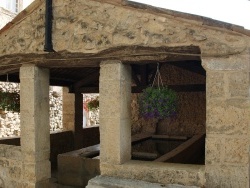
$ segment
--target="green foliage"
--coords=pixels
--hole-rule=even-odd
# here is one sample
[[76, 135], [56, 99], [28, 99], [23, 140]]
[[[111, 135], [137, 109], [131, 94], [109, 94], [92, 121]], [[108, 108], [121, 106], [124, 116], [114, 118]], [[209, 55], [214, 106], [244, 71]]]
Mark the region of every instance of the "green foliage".
[[95, 99], [91, 99], [88, 103], [88, 110], [93, 111], [99, 108], [99, 99], [97, 96]]
[[172, 90], [166, 87], [159, 88], [153, 87], [149, 87], [145, 89], [144, 88], [143, 92], [139, 98], [139, 106], [140, 114], [142, 117], [149, 118], [157, 118], [162, 119], [174, 116], [176, 115], [177, 107], [177, 97], [176, 93]]
[[20, 112], [20, 97], [19, 93], [15, 92], [12, 92], [12, 93], [0, 91], [0, 108], [4, 110], [16, 112]]

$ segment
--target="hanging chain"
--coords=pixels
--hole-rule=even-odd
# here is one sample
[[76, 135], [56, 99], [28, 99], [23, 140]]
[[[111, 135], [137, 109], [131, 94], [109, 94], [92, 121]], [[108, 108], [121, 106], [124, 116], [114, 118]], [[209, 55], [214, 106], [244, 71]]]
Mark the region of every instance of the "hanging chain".
[[163, 88], [163, 84], [162, 79], [160, 73], [159, 67], [159, 63], [157, 63], [157, 68], [155, 76], [151, 87], [153, 87], [155, 83], [155, 82], [157, 78], [157, 86], [159, 89], [159, 91], [162, 86]]

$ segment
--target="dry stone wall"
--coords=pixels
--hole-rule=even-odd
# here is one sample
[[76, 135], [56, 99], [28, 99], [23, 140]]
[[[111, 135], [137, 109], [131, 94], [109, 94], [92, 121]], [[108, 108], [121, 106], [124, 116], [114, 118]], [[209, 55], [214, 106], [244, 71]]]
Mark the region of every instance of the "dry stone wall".
[[22, 179], [23, 173], [22, 173], [21, 148], [20, 146], [0, 145], [0, 187], [3, 188], [8, 188], [21, 187], [25, 185], [22, 183]]
[[[59, 131], [63, 130], [62, 119], [62, 92], [60, 88], [58, 87], [51, 87], [49, 97], [50, 95], [50, 130], [53, 131]], [[0, 114], [0, 138], [11, 137], [16, 136], [20, 136], [20, 113], [6, 111], [6, 112]], [[0, 82], [0, 87], [3, 91], [7, 91], [11, 92], [15, 91], [19, 91], [19, 84], [15, 83]]]

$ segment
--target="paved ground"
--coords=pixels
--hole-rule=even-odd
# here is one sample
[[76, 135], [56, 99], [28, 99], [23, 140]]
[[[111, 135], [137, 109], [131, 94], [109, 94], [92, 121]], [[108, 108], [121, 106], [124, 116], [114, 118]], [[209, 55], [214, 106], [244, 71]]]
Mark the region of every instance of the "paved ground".
[[[186, 186], [174, 184], [169, 185], [165, 185], [156, 183], [153, 183], [135, 180], [125, 179], [118, 178], [112, 177], [102, 176], [98, 176], [93, 179], [90, 180], [88, 186], [85, 188], [199, 188], [195, 186]], [[62, 185], [57, 183], [57, 172], [56, 170], [51, 172], [53, 173], [51, 174], [52, 178], [50, 179], [49, 186], [48, 184], [43, 187], [46, 188], [82, 188], [80, 187], [70, 186]]]
[[153, 183], [135, 180], [123, 179], [118, 178], [101, 176], [98, 176], [90, 180], [88, 186], [85, 188], [199, 188], [195, 186], [186, 186], [174, 184], [169, 185], [165, 185], [156, 183]]

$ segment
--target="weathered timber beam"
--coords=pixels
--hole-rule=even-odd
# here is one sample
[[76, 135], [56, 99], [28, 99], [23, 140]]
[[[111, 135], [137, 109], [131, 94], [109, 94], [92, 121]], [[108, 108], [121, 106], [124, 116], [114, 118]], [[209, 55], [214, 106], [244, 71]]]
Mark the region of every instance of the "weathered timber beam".
[[[191, 138], [185, 142], [183, 143], [173, 150], [169, 152], [164, 155], [163, 155], [155, 160], [153, 161], [160, 162], [174, 162], [170, 160], [176, 160], [176, 162], [180, 162], [186, 159], [187, 157], [188, 149], [193, 146], [195, 145], [195, 147], [199, 148], [204, 144], [203, 141], [205, 138], [205, 134], [198, 134], [200, 135], [195, 135]], [[194, 152], [191, 153], [194, 154]], [[174, 159], [175, 158], [176, 158], [178, 159]], [[196, 153], [195, 155], [197, 155]], [[178, 155], [178, 158], [177, 157]]]
[[[11, 82], [19, 83], [20, 82], [19, 75], [20, 74], [14, 74], [16, 75], [12, 74], [9, 74], [8, 77], [8, 81]], [[0, 77], [0, 81], [7, 82], [7, 74], [5, 75], [1, 75]]]
[[180, 61], [178, 62], [167, 62], [167, 64], [178, 67], [182, 69], [190, 71], [204, 76], [206, 75], [206, 73], [205, 69], [201, 66], [201, 62], [199, 61]]
[[141, 84], [141, 83], [136, 74], [134, 70], [132, 69], [131, 73], [132, 71], [132, 78], [137, 86], [140, 86]]
[[141, 85], [143, 86], [147, 86], [148, 84], [148, 70], [147, 72], [148, 68], [148, 65], [146, 64], [142, 65], [140, 65], [140, 69], [141, 81]]
[[[204, 85], [206, 84], [191, 84], [187, 85], [169, 85], [167, 86], [177, 92], [201, 92], [205, 91], [206, 86]], [[97, 87], [81, 87], [83, 88], [79, 88], [74, 92], [85, 93], [99, 93], [99, 88]], [[143, 89], [144, 89], [148, 86], [134, 86], [131, 88], [131, 92], [134, 93], [141, 93]]]
[[99, 87], [81, 87], [83, 88], [77, 88], [76, 90], [72, 91], [69, 92], [73, 93], [86, 93], [84, 94], [91, 93], [99, 93]]
[[[187, 85], [168, 85], [168, 89], [169, 88], [177, 92], [201, 92], [205, 91], [206, 87], [206, 85], [204, 84], [191, 84]], [[143, 89], [144, 89], [148, 86], [141, 86], [139, 87], [132, 87], [132, 93], [141, 93]]]
[[96, 80], [97, 77], [99, 80], [99, 71], [96, 72], [91, 74], [81, 80], [80, 80], [73, 84], [75, 85], [73, 86], [75, 90], [76, 89], [82, 87], [82, 86], [90, 83]]

